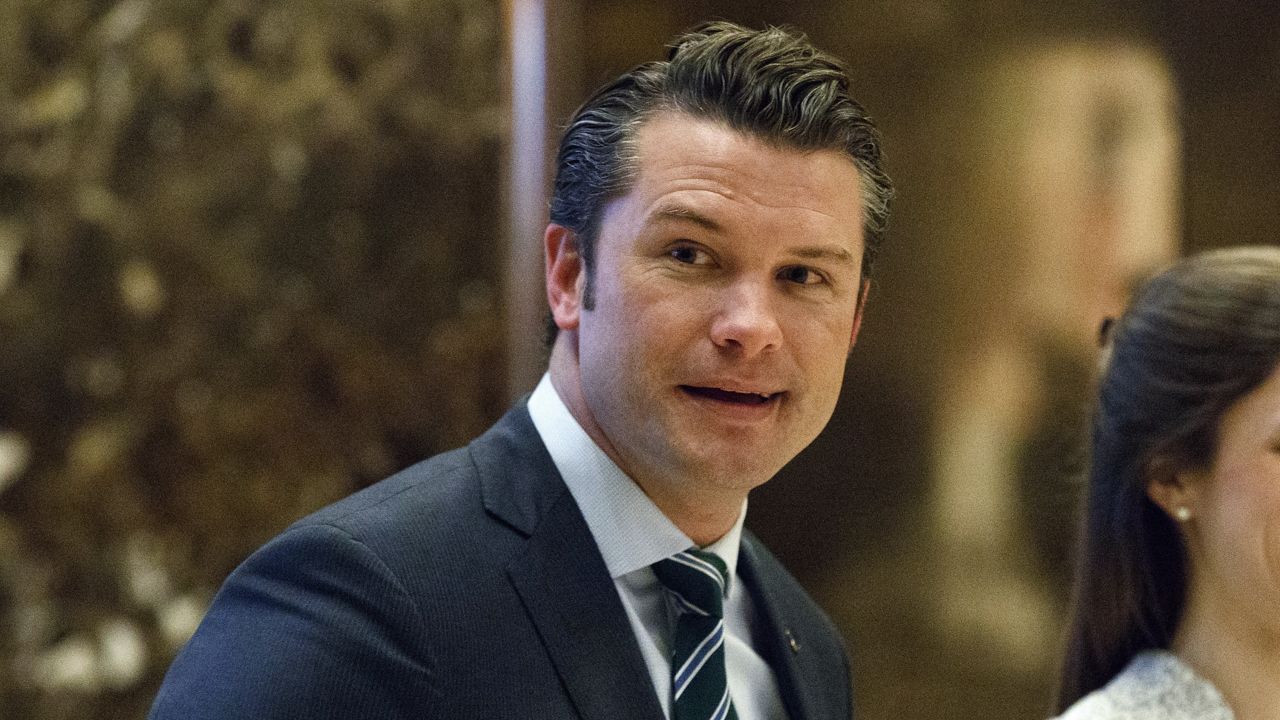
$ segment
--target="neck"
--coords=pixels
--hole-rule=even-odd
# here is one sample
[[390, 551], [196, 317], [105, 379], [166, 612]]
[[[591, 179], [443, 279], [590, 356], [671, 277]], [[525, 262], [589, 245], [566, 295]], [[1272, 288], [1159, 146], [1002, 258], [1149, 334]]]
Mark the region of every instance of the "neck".
[[654, 503], [681, 531], [701, 548], [723, 537], [736, 523], [746, 499], [746, 491], [728, 488], [711, 496], [692, 491], [697, 486], [716, 487], [705, 483], [654, 482], [630, 463], [626, 461], [596, 422], [583, 394], [577, 360], [576, 344], [573, 333], [562, 331], [552, 348], [549, 366], [549, 374], [554, 388], [569, 412], [592, 440]]
[[742, 511], [744, 499], [735, 497], [728, 502], [714, 505], [710, 503], [693, 503], [683, 507], [664, 500], [645, 488], [643, 484], [636, 482], [670, 520], [701, 549], [721, 539], [736, 523]]
[[1273, 619], [1261, 618], [1261, 611], [1249, 610], [1241, 611], [1235, 604], [1204, 588], [1195, 588], [1194, 584], [1172, 648], [1177, 655], [1215, 686], [1223, 696], [1237, 720], [1280, 720], [1280, 638]]

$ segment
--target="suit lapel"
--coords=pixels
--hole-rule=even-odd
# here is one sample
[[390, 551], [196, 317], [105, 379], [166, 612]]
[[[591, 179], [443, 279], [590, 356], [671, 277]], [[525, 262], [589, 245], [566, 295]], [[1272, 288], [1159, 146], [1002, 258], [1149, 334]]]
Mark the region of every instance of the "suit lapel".
[[585, 720], [628, 718], [662, 720], [663, 715], [640, 650], [613, 582], [582, 515], [541, 442], [522, 402], [472, 447], [472, 456], [480, 473], [485, 505], [490, 512], [529, 538], [524, 552], [516, 556], [508, 567], [508, 575], [581, 717]]
[[530, 539], [527, 553], [509, 568], [510, 577], [580, 713], [585, 720], [628, 717], [661, 719], [663, 715], [634, 635], [610, 575], [570, 494], [565, 492]]
[[787, 610], [790, 604], [783, 589], [789, 586], [789, 578], [774, 577], [774, 569], [758, 550], [754, 540], [744, 533], [738, 567], [738, 574], [752, 594], [759, 621], [754, 640], [761, 654], [774, 670], [789, 720], [812, 720], [823, 716], [818, 710], [819, 702], [815, 696], [813, 683], [827, 676], [830, 669], [810, 666], [818, 659], [805, 652], [805, 629], [794, 625]]

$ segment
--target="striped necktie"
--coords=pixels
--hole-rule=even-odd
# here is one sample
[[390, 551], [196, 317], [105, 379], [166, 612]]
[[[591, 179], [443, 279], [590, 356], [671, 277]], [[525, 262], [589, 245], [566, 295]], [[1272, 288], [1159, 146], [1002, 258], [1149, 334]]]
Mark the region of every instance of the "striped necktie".
[[651, 566], [679, 612], [672, 654], [672, 720], [736, 720], [737, 716], [729, 696], [725, 665], [723, 603], [728, 587], [728, 576], [724, 562], [712, 553], [688, 549]]

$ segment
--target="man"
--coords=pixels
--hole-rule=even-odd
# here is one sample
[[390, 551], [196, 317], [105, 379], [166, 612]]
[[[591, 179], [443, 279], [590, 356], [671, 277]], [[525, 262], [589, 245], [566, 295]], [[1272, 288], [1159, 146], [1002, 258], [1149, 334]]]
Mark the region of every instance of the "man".
[[173, 664], [151, 718], [807, 718], [847, 718], [852, 714], [848, 664], [837, 631], [743, 524], [748, 490], [765, 482], [819, 433], [833, 411], [866, 298], [868, 274], [884, 225], [891, 188], [880, 168], [878, 135], [853, 100], [841, 67], [799, 37], [777, 30], [755, 32], [721, 22], [677, 39], [668, 61], [640, 66], [597, 92], [576, 114], [562, 141], [550, 223], [545, 234], [547, 289], [555, 331], [548, 374], [530, 397], [469, 446], [428, 460], [298, 523], [249, 558], [227, 581], [198, 632]]

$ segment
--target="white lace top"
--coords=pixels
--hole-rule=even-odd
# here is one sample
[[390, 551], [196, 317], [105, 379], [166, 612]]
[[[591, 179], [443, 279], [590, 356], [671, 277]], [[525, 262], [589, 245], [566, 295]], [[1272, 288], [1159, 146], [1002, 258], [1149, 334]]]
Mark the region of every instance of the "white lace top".
[[1216, 688], [1171, 653], [1161, 650], [1151, 650], [1137, 654], [1127, 667], [1104, 687], [1079, 700], [1056, 720], [1234, 720], [1234, 715]]

